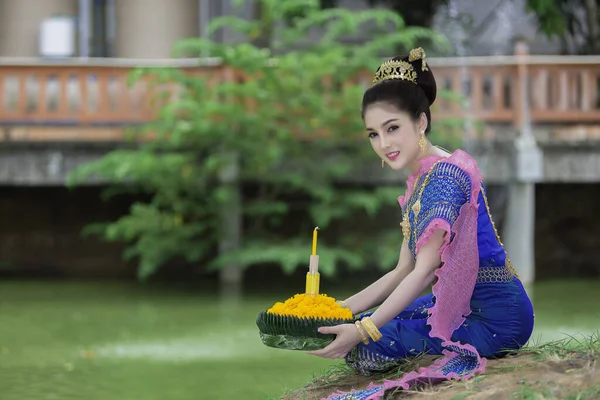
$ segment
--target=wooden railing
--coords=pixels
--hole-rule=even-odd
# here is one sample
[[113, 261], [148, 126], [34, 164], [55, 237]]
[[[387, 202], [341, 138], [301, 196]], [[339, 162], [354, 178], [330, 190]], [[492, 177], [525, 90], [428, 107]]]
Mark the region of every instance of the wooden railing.
[[[150, 103], [151, 91], [146, 83], [141, 81], [133, 85], [128, 84], [130, 73], [139, 63], [123, 63], [119, 60], [108, 60], [104, 63], [87, 63], [57, 64], [39, 63], [28, 61], [5, 63], [0, 58], [0, 124], [11, 125], [84, 126], [120, 126], [147, 122], [154, 117], [155, 110]], [[205, 65], [200, 68], [208, 73], [219, 73], [220, 66]], [[181, 68], [189, 68], [184, 63]]]
[[[600, 56], [512, 56], [430, 59], [429, 63], [436, 77], [438, 88], [464, 94], [468, 100], [468, 108], [461, 108], [457, 103], [438, 98], [435, 107], [436, 118], [468, 116], [483, 122], [521, 125], [529, 120], [532, 124], [558, 123], [563, 124], [600, 123], [599, 83], [600, 79]], [[154, 110], [149, 103], [149, 90], [142, 82], [129, 89], [127, 82], [130, 71], [143, 63], [135, 60], [109, 60], [52, 64], [29, 60], [0, 59], [0, 126], [119, 126], [142, 123], [153, 118]], [[209, 60], [201, 66], [195, 61], [164, 60], [145, 63], [154, 66], [169, 65], [196, 70], [200, 73], [223, 74], [224, 70], [216, 61]], [[361, 77], [368, 86], [370, 76]], [[526, 92], [521, 91], [524, 81], [528, 87]]]
[[508, 56], [506, 57], [480, 57], [468, 58], [463, 61], [454, 59], [448, 60], [438, 59], [431, 62], [439, 87], [464, 94], [469, 103], [467, 109], [461, 109], [455, 104], [442, 104], [438, 110], [439, 117], [462, 116], [469, 115], [478, 120], [493, 123], [512, 123], [521, 127], [523, 123], [542, 124], [575, 124], [600, 122], [600, 56]]

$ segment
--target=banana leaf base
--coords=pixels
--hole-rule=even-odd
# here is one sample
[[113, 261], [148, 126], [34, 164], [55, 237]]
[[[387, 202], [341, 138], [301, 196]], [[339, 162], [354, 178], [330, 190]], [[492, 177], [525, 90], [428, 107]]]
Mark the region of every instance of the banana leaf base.
[[264, 345], [279, 349], [308, 351], [321, 349], [325, 347], [334, 340], [334, 338], [324, 337], [325, 338], [303, 337], [298, 337], [287, 335], [273, 335], [262, 333], [260, 333], [260, 337]]
[[346, 323], [353, 323], [353, 319], [339, 319], [307, 317], [285, 316], [261, 312], [258, 316], [256, 321], [262, 342], [267, 346], [280, 349], [293, 350], [302, 350], [306, 351], [322, 349], [334, 340], [336, 335], [330, 334], [322, 334], [318, 332], [318, 328], [324, 326], [333, 326]]

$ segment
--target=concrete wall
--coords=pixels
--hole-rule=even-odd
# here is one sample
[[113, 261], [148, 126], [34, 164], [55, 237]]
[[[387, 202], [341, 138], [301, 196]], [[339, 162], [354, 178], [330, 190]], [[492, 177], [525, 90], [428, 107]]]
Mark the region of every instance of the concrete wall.
[[47, 18], [58, 14], [76, 17], [78, 11], [77, 0], [0, 0], [0, 56], [21, 57], [37, 57], [39, 54], [39, 34], [42, 21]]
[[[125, 213], [136, 197], [126, 195], [106, 202], [101, 199], [102, 187], [85, 187], [70, 191], [61, 187], [14, 187], [0, 186], [0, 277], [25, 275], [34, 276], [50, 276], [68, 278], [112, 278], [133, 279], [136, 271], [135, 263], [125, 263], [121, 257], [122, 245], [107, 243], [93, 237], [81, 237], [81, 230], [85, 225], [93, 222], [114, 220]], [[600, 183], [592, 184], [543, 184], [537, 186], [536, 201], [536, 280], [583, 277], [600, 277], [600, 264], [597, 258], [597, 250], [600, 246], [600, 214], [592, 212], [600, 201]], [[376, 221], [365, 217], [339, 224], [328, 230], [361, 229], [366, 232], [379, 226], [394, 223], [401, 218], [399, 209], [395, 208]], [[488, 188], [490, 204], [497, 227], [502, 230], [505, 190], [502, 186], [494, 185]], [[194, 266], [173, 264], [162, 272], [169, 276], [194, 277]], [[252, 281], [255, 271], [250, 270], [246, 277]], [[296, 218], [304, 218], [304, 212], [299, 209]], [[280, 271], [271, 271], [276, 276]]]
[[[169, 58], [173, 44], [180, 39], [199, 36], [199, 13], [198, 0], [116, 0], [114, 14], [115, 24], [115, 57], [132, 58]], [[57, 14], [68, 15], [78, 17], [78, 0], [0, 0], [0, 56], [15, 57], [37, 57], [39, 53], [39, 29], [43, 20]]]
[[121, 257], [122, 245], [103, 242], [93, 237], [82, 237], [81, 230], [86, 224], [114, 219], [125, 212], [133, 199], [129, 198], [121, 201], [102, 202], [100, 195], [102, 187], [81, 188], [74, 191], [59, 187], [0, 187], [0, 275], [14, 275], [27, 274], [35, 276], [56, 276], [73, 278], [82, 277], [133, 277], [135, 272], [135, 266], [124, 262]]
[[[70, 144], [66, 143], [14, 143], [6, 142], [5, 146], [0, 149], [0, 185], [64, 185], [68, 174], [80, 165], [90, 162], [102, 156], [116, 146], [108, 142], [95, 144], [87, 143]], [[555, 182], [600, 182], [600, 141], [588, 141], [577, 144], [569, 143], [541, 144], [544, 155], [543, 163], [544, 173], [544, 182], [550, 183]], [[514, 145], [510, 142], [500, 143], [479, 144], [467, 150], [477, 161], [487, 184], [503, 184], [515, 178]], [[349, 174], [352, 180], [362, 182], [375, 182], [383, 184], [403, 184], [406, 178], [403, 173], [382, 168], [374, 158], [372, 165], [362, 166], [355, 174]], [[10, 137], [10, 129], [6, 128], [5, 137]], [[91, 184], [95, 185], [102, 182], [92, 181]]]
[[170, 58], [173, 44], [178, 40], [199, 35], [199, 17], [198, 0], [118, 0], [115, 4], [116, 32], [115, 49], [114, 57], [131, 58]]
[[596, 211], [600, 202], [600, 183], [580, 184], [562, 183], [560, 184], [546, 184], [538, 185], [536, 189], [536, 218], [535, 235], [536, 281], [563, 278], [600, 278], [600, 261], [598, 257], [600, 246], [600, 214]]

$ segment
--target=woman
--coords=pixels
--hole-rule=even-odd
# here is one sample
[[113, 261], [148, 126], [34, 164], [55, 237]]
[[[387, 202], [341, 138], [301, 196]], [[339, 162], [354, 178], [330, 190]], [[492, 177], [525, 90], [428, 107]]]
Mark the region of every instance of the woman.
[[[337, 334], [336, 339], [328, 346], [311, 354], [328, 358], [345, 358], [348, 365], [364, 375], [385, 371], [402, 359], [425, 353], [444, 356], [429, 367], [408, 373], [399, 380], [370, 385], [368, 389], [349, 394], [335, 393], [330, 399], [380, 399], [387, 389], [401, 387], [405, 389], [420, 380], [468, 379], [485, 368], [486, 358], [500, 356], [508, 351], [520, 348], [528, 341], [533, 329], [534, 317], [532, 305], [505, 252], [490, 215], [484, 185], [475, 161], [463, 151], [448, 152], [431, 144], [425, 135], [432, 129], [430, 108], [436, 97], [436, 84], [422, 48], [411, 50], [408, 56], [385, 61], [376, 72], [373, 85], [365, 92], [362, 103], [362, 113], [367, 135], [376, 154], [394, 170], [409, 169], [406, 194], [398, 199], [403, 212], [402, 227], [404, 238], [396, 268], [360, 292], [341, 302], [356, 315], [379, 305], [374, 313], [364, 313], [358, 323], [319, 328], [321, 333]], [[433, 282], [432, 294], [418, 297]]]

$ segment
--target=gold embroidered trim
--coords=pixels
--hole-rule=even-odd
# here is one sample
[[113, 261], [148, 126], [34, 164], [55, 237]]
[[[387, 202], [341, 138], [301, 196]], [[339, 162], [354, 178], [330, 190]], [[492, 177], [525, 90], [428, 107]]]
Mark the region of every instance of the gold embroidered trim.
[[493, 228], [498, 242], [503, 249], [505, 253], [506, 261], [505, 259], [506, 266], [514, 276], [520, 279], [519, 276], [507, 254], [503, 244], [501, 240], [491, 214], [485, 190], [481, 185], [481, 190], [486, 208], [487, 213]]
[[[420, 200], [423, 193], [429, 181], [431, 175], [436, 165], [443, 160], [438, 160], [432, 165], [424, 179], [422, 184], [419, 189], [419, 192], [415, 193], [417, 186], [418, 182], [420, 179], [420, 175], [416, 176], [414, 181], [413, 188], [411, 195], [407, 200], [406, 205], [406, 210], [403, 215], [403, 219], [400, 225], [402, 227], [403, 235], [404, 237], [409, 238], [412, 233], [411, 230], [411, 226], [409, 218], [409, 213], [412, 208], [414, 215], [414, 224], [417, 225], [418, 217], [421, 207]], [[411, 199], [415, 194], [417, 194], [417, 198], [413, 204], [412, 207], [408, 207]]]
[[477, 283], [504, 283], [511, 282], [515, 276], [509, 267], [505, 266], [500, 267], [480, 267], [478, 271]]

